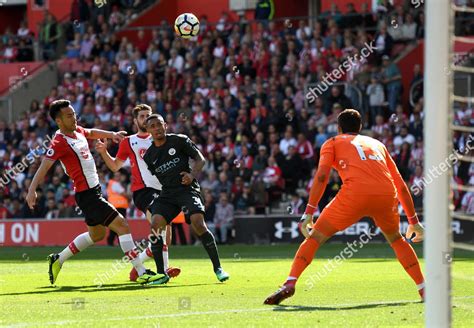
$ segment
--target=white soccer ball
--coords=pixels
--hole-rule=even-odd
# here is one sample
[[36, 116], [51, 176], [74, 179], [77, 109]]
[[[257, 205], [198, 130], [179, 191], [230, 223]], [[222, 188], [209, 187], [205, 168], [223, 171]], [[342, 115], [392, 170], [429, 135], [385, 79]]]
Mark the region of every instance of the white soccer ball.
[[199, 23], [200, 25], [198, 18], [194, 14], [190, 13], [183, 13], [176, 18], [174, 28], [177, 35], [183, 38], [190, 38], [197, 35], [199, 31]]

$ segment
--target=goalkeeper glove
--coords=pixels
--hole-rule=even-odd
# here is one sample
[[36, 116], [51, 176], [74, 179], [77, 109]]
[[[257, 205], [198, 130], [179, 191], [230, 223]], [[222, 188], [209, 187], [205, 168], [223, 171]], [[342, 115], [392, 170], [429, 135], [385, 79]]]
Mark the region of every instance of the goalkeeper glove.
[[302, 216], [300, 220], [300, 230], [304, 237], [307, 238], [310, 236], [311, 228], [312, 230], [313, 220], [313, 215], [317, 208], [309, 204], [308, 203], [305, 212]]

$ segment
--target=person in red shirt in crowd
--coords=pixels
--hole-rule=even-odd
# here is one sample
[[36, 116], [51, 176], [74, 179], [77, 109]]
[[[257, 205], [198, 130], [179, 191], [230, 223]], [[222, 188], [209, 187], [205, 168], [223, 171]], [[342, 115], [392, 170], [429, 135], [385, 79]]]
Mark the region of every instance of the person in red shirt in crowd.
[[11, 215], [7, 207], [6, 208], [3, 202], [3, 198], [0, 198], [0, 219], [6, 219], [11, 217]]
[[267, 109], [263, 106], [261, 98], [256, 98], [255, 101], [255, 107], [251, 108], [250, 113], [250, 122], [254, 123], [259, 124], [267, 117]]
[[314, 152], [313, 148], [311, 144], [306, 138], [306, 137], [303, 133], [299, 133], [298, 136], [298, 142], [296, 147], [297, 149], [298, 154], [300, 155], [302, 159], [307, 160], [313, 160], [314, 158]]

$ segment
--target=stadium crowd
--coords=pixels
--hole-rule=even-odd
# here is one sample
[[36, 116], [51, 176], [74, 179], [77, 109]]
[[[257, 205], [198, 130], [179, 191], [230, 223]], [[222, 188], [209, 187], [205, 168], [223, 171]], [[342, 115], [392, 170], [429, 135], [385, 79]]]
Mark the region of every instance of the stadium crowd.
[[[80, 215], [75, 209], [74, 193], [71, 182], [58, 163], [50, 175], [45, 189], [38, 191], [38, 205], [33, 213], [27, 207], [24, 198], [32, 177], [39, 164], [39, 159], [20, 172], [15, 167], [27, 154], [40, 157], [47, 149], [41, 143], [57, 129], [48, 115], [48, 106], [54, 99], [65, 98], [71, 100], [81, 126], [136, 133], [130, 110], [138, 103], [147, 103], [168, 122], [168, 132], [188, 134], [208, 159], [200, 179], [207, 207], [206, 220], [216, 227], [231, 227], [233, 215], [267, 213], [281, 205], [292, 214], [301, 214], [322, 143], [337, 133], [337, 115], [345, 108], [353, 107], [361, 111], [365, 121], [364, 132], [381, 140], [388, 148], [409, 186], [418, 186], [420, 192], [414, 195], [416, 206], [421, 207], [422, 191], [425, 184], [423, 162], [423, 96], [421, 90], [417, 96], [415, 106], [403, 106], [401, 74], [392, 57], [394, 44], [412, 42], [423, 37], [423, 11], [400, 7], [370, 12], [365, 3], [358, 9], [351, 3], [348, 8], [352, 15], [342, 15], [335, 6], [316, 21], [312, 29], [306, 21], [278, 23], [274, 21], [257, 23], [254, 29], [242, 16], [238, 22], [232, 22], [225, 12], [215, 25], [201, 17], [200, 34], [195, 40], [187, 41], [176, 37], [171, 26], [166, 21], [152, 31], [152, 41], [146, 43], [143, 30], [138, 32], [138, 42], [134, 45], [125, 38], [117, 39], [114, 34], [116, 24], [125, 19], [123, 12], [116, 8], [107, 16], [100, 14], [93, 20], [91, 14], [68, 36], [65, 57], [76, 58], [93, 63], [90, 71], [66, 72], [58, 85], [44, 99], [32, 101], [31, 106], [18, 121], [10, 124], [0, 121], [0, 165], [2, 187], [0, 191], [0, 218], [25, 218], [40, 217], [50, 219]], [[318, 85], [326, 73], [338, 67], [348, 56], [358, 53], [371, 41], [378, 49], [366, 59], [359, 61], [312, 103], [308, 103], [304, 87], [309, 83]], [[474, 165], [459, 161], [455, 166], [455, 182], [465, 185], [474, 185]], [[454, 196], [457, 208], [474, 214], [474, 195], [458, 190]], [[324, 207], [341, 187], [341, 181], [334, 171], [319, 207]], [[107, 183], [113, 176], [98, 155], [94, 154], [103, 191], [107, 191]], [[473, 126], [474, 118], [473, 108], [463, 107], [458, 109], [456, 118], [459, 124]], [[468, 147], [469, 134], [455, 135], [455, 148], [472, 156], [474, 147]], [[124, 168], [118, 180], [127, 191], [130, 187], [129, 168]], [[412, 84], [423, 78], [421, 68], [415, 65]], [[362, 103], [348, 91], [354, 86], [362, 91]], [[129, 202], [128, 217], [142, 216]], [[109, 152], [114, 155], [118, 146], [110, 143]], [[398, 29], [389, 23], [397, 20]], [[6, 172], [13, 173], [8, 183]], [[92, 9], [81, 7], [84, 12]]]

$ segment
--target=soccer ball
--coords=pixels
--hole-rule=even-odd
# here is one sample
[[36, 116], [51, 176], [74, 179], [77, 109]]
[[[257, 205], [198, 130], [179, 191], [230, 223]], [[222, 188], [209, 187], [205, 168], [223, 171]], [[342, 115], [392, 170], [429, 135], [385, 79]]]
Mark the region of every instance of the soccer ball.
[[198, 18], [194, 14], [190, 13], [183, 13], [176, 18], [174, 28], [177, 35], [183, 38], [190, 38], [197, 35], [199, 31], [199, 23], [200, 25]]

